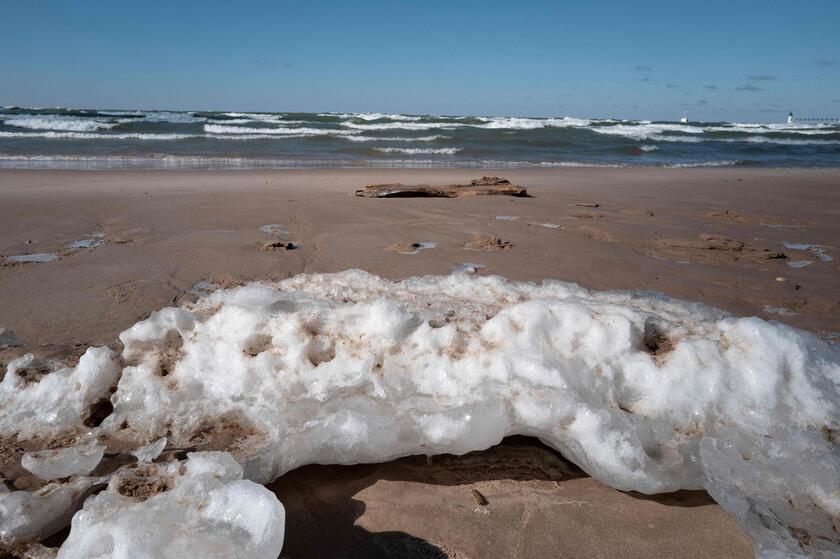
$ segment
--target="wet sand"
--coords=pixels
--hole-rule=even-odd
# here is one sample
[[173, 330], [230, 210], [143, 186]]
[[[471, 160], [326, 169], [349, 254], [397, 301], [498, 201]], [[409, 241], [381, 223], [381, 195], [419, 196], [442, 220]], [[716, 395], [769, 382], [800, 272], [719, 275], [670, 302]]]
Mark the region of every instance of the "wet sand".
[[[227, 286], [250, 280], [283, 278], [303, 272], [330, 272], [357, 267], [390, 278], [448, 273], [458, 266], [480, 265], [476, 272], [532, 282], [548, 278], [577, 282], [590, 289], [652, 290], [683, 299], [705, 302], [738, 315], [757, 315], [837, 338], [840, 327], [840, 177], [835, 171], [734, 169], [595, 169], [571, 168], [500, 171], [371, 169], [208, 172], [132, 172], [0, 171], [0, 329], [0, 365], [27, 351], [70, 360], [90, 344], [113, 345], [119, 332], [161, 307], [190, 298], [208, 286]], [[701, 492], [651, 498], [614, 491], [585, 476], [534, 440], [518, 440], [466, 458], [406, 459], [383, 465], [347, 467], [311, 466], [292, 473], [272, 484], [289, 512], [285, 556], [527, 557], [531, 556], [598, 557], [750, 557], [750, 544], [734, 522]], [[370, 199], [354, 197], [355, 190], [371, 183], [464, 183], [483, 174], [498, 174], [527, 187], [532, 199], [496, 196], [449, 199]], [[35, 254], [56, 255], [51, 262], [13, 262], [4, 257]], [[487, 498], [487, 506], [477, 504], [472, 488]]]

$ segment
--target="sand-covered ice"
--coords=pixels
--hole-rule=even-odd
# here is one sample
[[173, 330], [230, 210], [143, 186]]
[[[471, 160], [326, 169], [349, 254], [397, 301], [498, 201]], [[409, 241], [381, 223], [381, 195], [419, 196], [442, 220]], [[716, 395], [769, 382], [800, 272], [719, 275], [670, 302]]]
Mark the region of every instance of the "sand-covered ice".
[[[186, 307], [163, 309], [121, 333], [122, 353], [91, 347], [76, 367], [31, 374], [33, 358], [13, 360], [0, 387], [0, 401], [17, 403], [0, 407], [0, 437], [20, 443], [47, 438], [69, 448], [81, 437], [95, 437], [112, 454], [132, 451], [150, 461], [162, 443], [168, 450], [229, 451], [250, 481], [265, 483], [302, 464], [378, 462], [410, 454], [462, 453], [489, 447], [511, 433], [536, 436], [601, 481], [619, 489], [652, 493], [705, 488], [756, 538], [758, 555], [840, 553], [840, 498], [837, 438], [840, 434], [840, 350], [808, 333], [755, 318], [735, 318], [710, 308], [653, 295], [622, 292], [591, 293], [573, 284], [551, 281], [538, 285], [464, 274], [391, 281], [357, 270], [338, 274], [297, 276], [275, 284], [254, 284], [215, 292]], [[198, 480], [180, 500], [180, 481], [139, 506], [115, 495], [113, 476], [108, 491], [91, 498], [75, 518], [66, 549], [106, 532], [130, 539], [126, 526], [156, 534], [153, 549], [184, 549], [196, 534], [164, 527], [185, 518], [197, 518], [192, 502], [222, 488]], [[123, 467], [117, 477], [147, 467], [184, 469], [165, 451], [156, 463]], [[246, 534], [264, 533], [266, 516], [238, 517]], [[263, 498], [255, 486], [223, 501], [244, 507], [243, 500]], [[104, 393], [113, 407], [103, 419], [89, 420]], [[4, 477], [20, 471], [4, 463]], [[224, 474], [219, 483], [232, 483], [237, 476]], [[240, 531], [219, 532], [238, 539]], [[62, 557], [80, 556], [62, 548]], [[0, 531], [10, 521], [0, 515]]]

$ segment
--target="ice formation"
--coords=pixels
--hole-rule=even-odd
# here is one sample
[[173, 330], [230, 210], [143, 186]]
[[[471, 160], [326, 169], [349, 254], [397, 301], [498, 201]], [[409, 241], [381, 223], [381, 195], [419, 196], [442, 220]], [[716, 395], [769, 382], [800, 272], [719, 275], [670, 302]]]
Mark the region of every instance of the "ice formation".
[[[256, 485], [245, 487], [228, 459], [206, 451], [227, 450], [241, 466], [246, 479], [263, 484], [303, 464], [379, 462], [410, 454], [463, 453], [492, 446], [511, 433], [537, 436], [598, 479], [618, 489], [651, 493], [706, 488], [755, 540], [759, 557], [840, 554], [840, 422], [840, 350], [806, 332], [755, 318], [734, 318], [714, 309], [650, 294], [619, 292], [594, 293], [569, 283], [547, 281], [538, 285], [464, 274], [391, 281], [358, 271], [296, 277], [274, 284], [254, 284], [215, 292], [186, 307], [161, 309], [121, 334], [122, 354], [91, 347], [76, 366], [32, 376], [33, 357], [12, 361], [0, 386], [0, 436], [24, 447], [32, 440], [69, 441], [58, 447], [72, 446], [79, 437], [96, 437], [108, 455], [131, 452], [145, 461], [113, 473], [107, 491], [87, 499], [59, 556], [76, 557], [81, 553], [117, 556], [116, 549], [97, 548], [94, 534], [108, 533], [134, 557], [154, 554], [142, 545], [178, 549], [202, 543], [190, 529], [171, 529], [171, 525], [207, 527], [202, 498], [214, 503], [207, 515], [226, 510], [241, 524], [220, 533], [258, 551], [276, 544], [266, 518], [279, 515]], [[177, 480], [139, 505], [118, 492], [119, 479], [153, 467]], [[183, 450], [195, 451], [184, 466], [172, 458]], [[155, 540], [141, 544], [133, 532], [156, 533]], [[107, 414], [91, 412], [109, 394]], [[197, 463], [206, 463], [214, 475], [201, 477]], [[0, 515], [0, 531], [12, 521]], [[6, 478], [16, 467], [3, 463]]]
[[242, 478], [242, 468], [229, 454], [220, 452], [190, 453], [186, 463], [148, 464], [135, 469], [121, 470], [111, 478], [107, 489], [86, 501], [83, 509], [73, 517], [70, 535], [59, 550], [58, 559], [105, 557], [132, 559], [180, 559], [184, 557], [197, 557], [209, 559], [251, 558], [258, 559], [277, 559], [283, 544], [284, 510], [274, 494], [264, 487]]
[[24, 454], [21, 460], [21, 466], [39, 478], [45, 480], [51, 480], [81, 475], [86, 475], [93, 471], [103, 458], [106, 447], [95, 443], [88, 443], [64, 448], [31, 452]]

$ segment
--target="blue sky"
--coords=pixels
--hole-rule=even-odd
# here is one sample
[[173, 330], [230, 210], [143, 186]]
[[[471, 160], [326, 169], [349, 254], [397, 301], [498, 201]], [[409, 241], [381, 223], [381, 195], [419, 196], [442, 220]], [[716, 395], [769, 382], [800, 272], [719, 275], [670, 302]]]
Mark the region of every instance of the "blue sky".
[[685, 109], [693, 119], [781, 121], [790, 109], [800, 116], [840, 116], [840, 0], [777, 1], [653, 1], [497, 2], [493, 1], [359, 2], [198, 2], [10, 1], [0, 1], [0, 105], [227, 110], [313, 111], [372, 111], [418, 113], [677, 119]]

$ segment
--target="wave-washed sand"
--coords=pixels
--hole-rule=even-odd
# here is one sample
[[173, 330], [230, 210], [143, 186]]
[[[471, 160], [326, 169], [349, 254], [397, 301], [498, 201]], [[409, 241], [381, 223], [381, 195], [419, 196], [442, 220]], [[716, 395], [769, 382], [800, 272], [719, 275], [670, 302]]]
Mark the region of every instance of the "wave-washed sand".
[[[341, 170], [202, 172], [110, 172], [0, 171], [0, 365], [26, 353], [71, 361], [90, 345], [113, 345], [120, 332], [164, 306], [191, 301], [215, 287], [228, 287], [252, 280], [279, 280], [303, 272], [334, 272], [356, 267], [392, 279], [460, 270], [530, 282], [553, 277], [599, 290], [625, 289], [657, 291], [682, 299], [704, 302], [743, 317], [755, 315], [812, 331], [831, 341], [840, 333], [840, 249], [840, 180], [833, 171], [716, 169], [561, 169], [496, 172], [527, 188], [533, 198], [475, 197], [452, 199], [367, 199], [354, 197], [354, 190], [371, 183], [468, 183], [475, 170]], [[456, 457], [410, 458], [369, 466], [304, 466], [269, 485], [286, 507], [285, 556], [529, 557], [533, 556], [750, 557], [750, 541], [704, 491], [652, 496], [620, 492], [600, 484], [533, 439], [515, 438], [487, 451]]]

